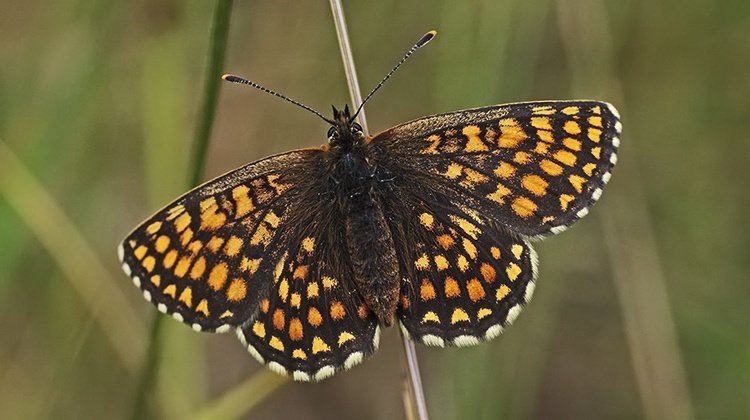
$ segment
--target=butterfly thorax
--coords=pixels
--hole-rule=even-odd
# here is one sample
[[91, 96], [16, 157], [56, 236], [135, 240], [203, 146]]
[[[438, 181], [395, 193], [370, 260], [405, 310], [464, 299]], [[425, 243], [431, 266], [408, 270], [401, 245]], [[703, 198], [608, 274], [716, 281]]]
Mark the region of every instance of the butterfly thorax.
[[341, 215], [346, 243], [353, 271], [355, 285], [369, 307], [378, 317], [381, 323], [387, 326], [392, 324], [399, 293], [399, 271], [392, 236], [384, 215], [382, 203], [378, 193], [379, 176], [377, 167], [372, 160], [365, 137], [358, 125], [349, 123], [349, 109], [345, 108], [340, 114], [334, 110], [337, 125], [332, 127], [335, 132], [329, 143], [330, 185], [333, 191], [337, 205], [337, 213]]

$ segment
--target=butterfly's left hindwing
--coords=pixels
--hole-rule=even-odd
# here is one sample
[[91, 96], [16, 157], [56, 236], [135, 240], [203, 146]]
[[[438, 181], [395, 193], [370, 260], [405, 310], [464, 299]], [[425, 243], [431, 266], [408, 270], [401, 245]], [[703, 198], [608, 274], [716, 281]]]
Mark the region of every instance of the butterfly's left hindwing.
[[187, 193], [144, 222], [125, 238], [118, 250], [124, 270], [142, 290], [145, 298], [153, 303], [161, 312], [168, 313], [197, 330], [224, 331], [248, 320], [270, 287], [273, 268], [272, 256], [278, 254], [285, 245], [278, 232], [289, 216], [290, 209], [296, 208], [310, 173], [314, 173], [314, 162], [322, 151], [310, 149], [286, 153], [252, 163], [213, 180]]
[[317, 381], [360, 363], [377, 349], [379, 337], [378, 319], [368, 308], [353, 282], [351, 266], [341, 254], [342, 250], [337, 248], [342, 242], [335, 233], [338, 222], [320, 223], [318, 212], [308, 212], [308, 216], [301, 219], [301, 234], [288, 237], [287, 250], [275, 260], [275, 269], [271, 291], [260, 303], [258, 312], [251, 321], [238, 330], [239, 337], [254, 357], [278, 373], [290, 375], [297, 381]]
[[385, 150], [385, 158], [380, 164], [397, 174], [408, 170], [412, 175], [411, 181], [425, 187], [443, 191], [459, 202], [463, 202], [514, 233], [533, 238], [560, 232], [587, 213], [590, 206], [599, 198], [616, 162], [621, 125], [616, 109], [607, 103], [590, 101], [549, 101], [501, 105], [427, 117], [403, 124], [376, 135], [370, 142], [374, 149]]

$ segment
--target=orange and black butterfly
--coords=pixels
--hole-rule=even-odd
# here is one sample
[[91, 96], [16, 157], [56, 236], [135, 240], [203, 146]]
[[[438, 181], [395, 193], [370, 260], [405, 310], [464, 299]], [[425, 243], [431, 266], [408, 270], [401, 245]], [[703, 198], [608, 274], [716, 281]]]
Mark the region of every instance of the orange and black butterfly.
[[[195, 188], [152, 216], [125, 238], [118, 251], [124, 270], [157, 308], [199, 331], [224, 332], [233, 329], [252, 355], [273, 370], [301, 381], [319, 380], [359, 363], [377, 350], [380, 328], [398, 324], [411, 339], [432, 346], [470, 346], [497, 336], [512, 323], [533, 294], [538, 262], [530, 241], [561, 232], [586, 214], [601, 194], [615, 164], [621, 126], [617, 111], [608, 103], [593, 101], [543, 101], [491, 106], [425, 117], [392, 128], [368, 137], [346, 107], [329, 119], [328, 143], [319, 147], [288, 152], [251, 163]], [[432, 31], [408, 52], [404, 59], [434, 36]], [[234, 76], [224, 76], [229, 81], [258, 85]]]

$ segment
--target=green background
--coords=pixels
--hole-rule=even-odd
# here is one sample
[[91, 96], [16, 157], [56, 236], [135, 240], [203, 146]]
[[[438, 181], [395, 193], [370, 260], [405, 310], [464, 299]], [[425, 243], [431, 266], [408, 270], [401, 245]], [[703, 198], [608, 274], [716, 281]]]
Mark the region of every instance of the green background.
[[[534, 301], [502, 337], [472, 349], [418, 349], [428, 406], [433, 419], [614, 418], [750, 418], [750, 237], [749, 232], [750, 2], [599, 0], [423, 2], [349, 1], [345, 8], [361, 84], [368, 91], [422, 32], [436, 28], [440, 35], [406, 65], [367, 106], [368, 121], [373, 132], [424, 115], [498, 103], [542, 99], [590, 98], [611, 101], [620, 110], [624, 128], [618, 166], [598, 206], [571, 230], [537, 245], [542, 269]], [[190, 149], [201, 102], [214, 2], [210, 1], [90, 1], [25, 2], [10, 0], [0, 6], [0, 363], [0, 418], [128, 418], [132, 413], [155, 311], [120, 271], [114, 247], [133, 226], [185, 190]], [[174, 420], [199, 413], [228, 418], [402, 418], [400, 340], [394, 328], [383, 332], [380, 352], [361, 366], [317, 385], [284, 382], [254, 361], [232, 335], [200, 334], [166, 319], [157, 385], [148, 395], [153, 414]], [[235, 2], [224, 68], [278, 90], [324, 112], [349, 100], [328, 2]], [[206, 179], [270, 154], [324, 143], [327, 127], [319, 119], [270, 96], [239, 86], [223, 84], [205, 171]], [[218, 401], [234, 391], [237, 401], [219, 406]]]

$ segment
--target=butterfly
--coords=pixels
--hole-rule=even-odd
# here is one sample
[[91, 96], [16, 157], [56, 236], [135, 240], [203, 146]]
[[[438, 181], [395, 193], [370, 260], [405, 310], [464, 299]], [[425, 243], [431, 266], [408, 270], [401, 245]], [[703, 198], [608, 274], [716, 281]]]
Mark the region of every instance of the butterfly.
[[[621, 124], [616, 109], [608, 103], [596, 101], [540, 101], [491, 106], [423, 117], [368, 136], [347, 107], [334, 110], [325, 145], [275, 155], [243, 166], [187, 192], [134, 229], [117, 248], [123, 269], [156, 308], [199, 331], [222, 332], [234, 330], [250, 354], [276, 372], [300, 381], [317, 381], [358, 364], [378, 350], [380, 328], [398, 324], [410, 339], [431, 346], [470, 346], [496, 337], [512, 323], [534, 292], [538, 259], [530, 242], [561, 232], [586, 214], [600, 196], [616, 162]], [[224, 79], [250, 83], [232, 75]]]

